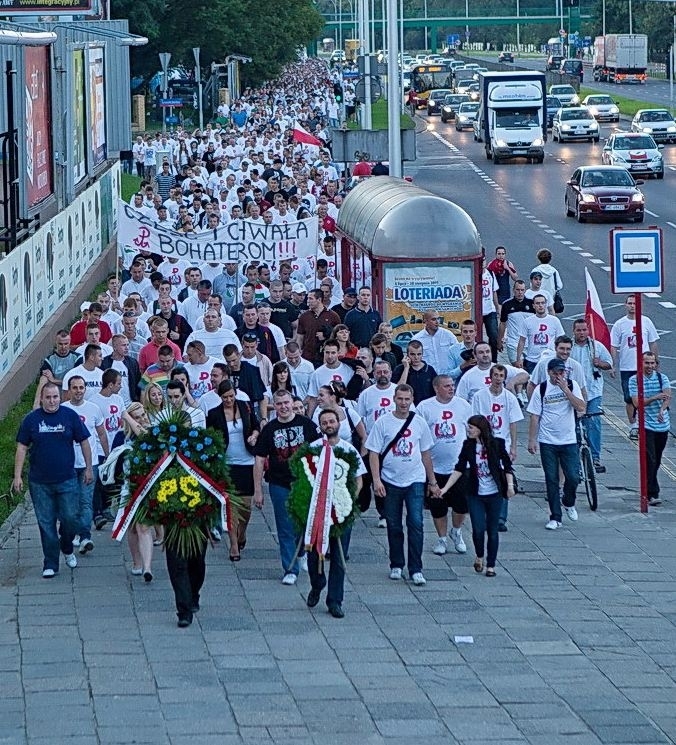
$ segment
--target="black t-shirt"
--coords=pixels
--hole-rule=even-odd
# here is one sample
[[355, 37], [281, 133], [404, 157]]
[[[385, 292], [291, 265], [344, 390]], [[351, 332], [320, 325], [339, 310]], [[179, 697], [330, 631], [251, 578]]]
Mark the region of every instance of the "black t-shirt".
[[[432, 383], [437, 374], [433, 367], [424, 362], [424, 365], [419, 371], [410, 366], [407, 378], [407, 383], [413, 388], [414, 394], [414, 404], [416, 405], [425, 399], [434, 396], [434, 391]], [[393, 372], [392, 378], [392, 382], [399, 383], [404, 370], [403, 364], [399, 364]]]
[[525, 298], [521, 301], [516, 300], [516, 298], [512, 297], [502, 304], [501, 308], [500, 321], [502, 322], [506, 322], [509, 314], [517, 312], [532, 313], [535, 313], [533, 306], [532, 299]]
[[255, 452], [256, 456], [267, 457], [269, 461], [266, 479], [269, 483], [286, 488], [291, 488], [292, 477], [288, 464], [289, 458], [305, 443], [314, 441], [317, 437], [317, 428], [311, 420], [301, 415], [296, 415], [291, 421], [283, 423], [274, 418], [263, 429], [256, 443]]
[[285, 300], [281, 300], [277, 303], [267, 300], [271, 310], [271, 322], [279, 327], [287, 340], [293, 338], [293, 332], [292, 323], [299, 317], [299, 310], [289, 302]]
[[350, 308], [345, 308], [342, 303], [338, 303], [329, 309], [333, 311], [340, 317], [341, 323], [344, 323], [346, 314], [352, 309]]

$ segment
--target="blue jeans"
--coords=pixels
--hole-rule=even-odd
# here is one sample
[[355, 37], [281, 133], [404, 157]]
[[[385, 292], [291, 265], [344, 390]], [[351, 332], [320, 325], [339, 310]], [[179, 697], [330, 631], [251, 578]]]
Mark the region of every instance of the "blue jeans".
[[269, 484], [269, 491], [274, 513], [282, 565], [284, 573], [292, 573], [298, 575], [299, 570], [298, 563], [294, 558], [300, 537], [296, 532], [294, 525], [288, 513], [286, 505], [290, 490], [285, 487], [274, 484]]
[[[342, 547], [342, 555], [338, 545], [339, 539], [332, 536], [329, 539], [330, 560], [329, 565], [328, 587], [326, 599], [326, 605], [329, 607], [342, 604], [344, 595], [344, 586], [345, 568], [343, 564], [343, 557], [347, 557], [349, 550], [351, 528], [347, 528], [340, 537], [340, 543]], [[327, 581], [323, 570], [320, 574], [319, 567], [319, 558], [318, 553], [314, 550], [308, 553], [308, 572], [312, 589], [320, 590], [327, 586]]]
[[84, 480], [85, 468], [75, 468], [78, 494], [78, 525], [76, 533], [83, 539], [91, 539], [91, 528], [93, 517], [93, 498], [95, 485], [98, 479], [98, 466], [94, 464], [92, 468], [93, 476], [93, 481], [89, 484], [85, 484]]
[[[584, 420], [586, 428], [593, 461], [600, 460], [601, 448], [602, 426], [601, 416], [595, 416]], [[586, 410], [586, 414], [596, 413], [602, 410], [602, 396], [588, 400]]]
[[468, 502], [469, 510], [472, 526], [472, 537], [476, 556], [483, 559], [487, 534], [487, 546], [486, 567], [495, 567], [499, 544], [499, 534], [498, 529], [503, 501], [508, 501], [497, 494], [490, 495], [468, 495]]
[[506, 523], [508, 518], [508, 514], [509, 500], [506, 498], [502, 498], [502, 503], [501, 503], [499, 519], [499, 523]]
[[550, 509], [550, 520], [561, 521], [562, 517], [561, 499], [559, 493], [559, 466], [564, 473], [563, 505], [569, 507], [574, 506], [576, 499], [576, 489], [579, 482], [579, 452], [577, 444], [556, 445], [544, 443], [539, 443], [541, 461], [545, 477], [547, 496]]
[[498, 328], [497, 312], [492, 312], [483, 316], [483, 323], [486, 333], [488, 343], [491, 349], [493, 363], [497, 362], [497, 350]]
[[390, 567], [403, 569], [406, 564], [404, 553], [403, 506], [406, 505], [406, 523], [408, 539], [408, 568], [410, 576], [422, 570], [423, 530], [423, 508], [425, 483], [417, 482], [405, 487], [398, 487], [383, 481], [386, 491], [384, 509], [387, 527]]
[[[79, 490], [76, 478], [74, 477], [65, 481], [47, 484], [29, 482], [29, 488], [38, 524], [43, 552], [43, 569], [59, 570], [59, 550], [67, 555], [73, 553], [73, 539], [78, 528], [78, 496]], [[57, 519], [60, 524], [60, 537], [57, 528]]]

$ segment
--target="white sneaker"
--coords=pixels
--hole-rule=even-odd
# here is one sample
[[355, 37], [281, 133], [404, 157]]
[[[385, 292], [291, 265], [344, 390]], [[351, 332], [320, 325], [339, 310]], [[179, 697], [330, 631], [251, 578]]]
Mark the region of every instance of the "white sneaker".
[[467, 549], [466, 545], [464, 541], [461, 528], [452, 528], [451, 531], [450, 536], [453, 541], [455, 548], [457, 552], [462, 554], [466, 553]]
[[297, 581], [297, 575], [292, 573], [288, 573], [286, 574], [285, 574], [282, 580], [282, 584], [287, 585], [295, 585]]
[[447, 553], [447, 537], [439, 537], [435, 546], [433, 549], [433, 553], [437, 555], [443, 555]]
[[561, 522], [555, 520], [551, 520], [545, 525], [545, 529], [550, 530], [555, 530], [561, 527]]
[[564, 505], [563, 507], [565, 512], [571, 521], [578, 521], [578, 514], [575, 506], [568, 507]]
[[638, 426], [634, 424], [635, 425], [630, 425], [629, 430], [629, 437], [634, 440], [638, 439], [639, 435], [639, 430]]
[[76, 567], [77, 567], [77, 559], [74, 553], [70, 553], [72, 554], [64, 555], [66, 565], [70, 568], [72, 569]]
[[79, 551], [80, 554], [83, 555], [90, 551], [94, 550], [94, 544], [92, 540], [88, 539], [83, 539], [80, 544]]
[[391, 569], [390, 574], [389, 576], [391, 580], [398, 580], [402, 579], [403, 573], [402, 574], [402, 569], [398, 567], [396, 567]]
[[44, 569], [42, 573], [42, 577], [45, 578], [54, 578], [56, 574], [56, 572], [52, 569]]
[[300, 569], [305, 572], [308, 572], [308, 562], [307, 555], [304, 554], [304, 555], [298, 558], [298, 564]]
[[387, 522], [385, 518], [381, 517], [378, 521], [378, 528], [387, 528]]
[[72, 542], [74, 547], [76, 547], [80, 546], [80, 537], [81, 536], [77, 535], [73, 538]]
[[418, 586], [422, 586], [426, 584], [426, 580], [421, 572], [417, 572], [412, 575], [411, 579], [412, 579], [414, 585]]

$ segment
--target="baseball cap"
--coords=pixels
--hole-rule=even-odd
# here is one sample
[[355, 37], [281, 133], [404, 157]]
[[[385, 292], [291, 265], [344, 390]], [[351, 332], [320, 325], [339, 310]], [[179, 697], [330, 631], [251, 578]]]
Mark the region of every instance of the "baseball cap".
[[296, 293], [297, 294], [307, 293], [307, 289], [305, 285], [299, 282], [296, 283], [292, 285], [292, 292]]
[[561, 370], [565, 370], [565, 363], [560, 359], [555, 357], [549, 360], [547, 364], [547, 370], [550, 371]]
[[355, 288], [353, 287], [349, 287], [343, 290], [343, 294], [347, 296], [357, 296], [357, 292]]
[[541, 278], [541, 280], [543, 276], [541, 272], [539, 271], [532, 271], [530, 275], [530, 279], [537, 277]]
[[81, 304], [80, 308], [80, 312], [88, 311], [90, 308], [90, 304], [92, 304], [88, 301], [86, 301]]

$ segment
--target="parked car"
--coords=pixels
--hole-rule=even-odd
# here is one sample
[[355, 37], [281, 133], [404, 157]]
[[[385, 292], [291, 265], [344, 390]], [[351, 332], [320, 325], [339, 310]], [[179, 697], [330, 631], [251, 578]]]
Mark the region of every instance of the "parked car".
[[616, 166], [595, 166], [590, 165], [577, 168], [567, 182], [564, 200], [566, 216], [575, 216], [579, 223], [591, 218], [618, 220], [618, 218], [626, 218], [640, 223], [644, 221], [645, 197], [638, 187], [644, 182], [634, 180], [633, 176], [624, 168]]

